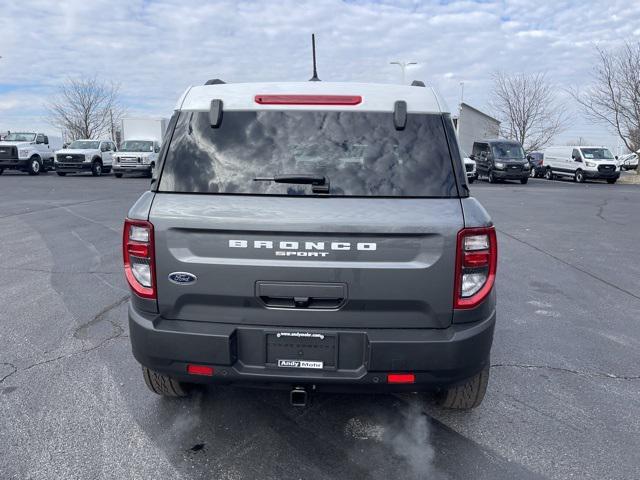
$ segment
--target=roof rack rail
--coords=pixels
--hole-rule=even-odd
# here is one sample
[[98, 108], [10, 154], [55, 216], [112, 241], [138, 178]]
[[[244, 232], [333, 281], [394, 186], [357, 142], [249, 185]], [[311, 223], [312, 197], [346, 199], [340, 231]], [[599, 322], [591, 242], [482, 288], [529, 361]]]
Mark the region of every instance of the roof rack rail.
[[215, 79], [213, 79], [207, 80], [205, 84], [203, 85], [212, 85], [223, 84], [227, 83], [222, 80], [217, 78]]
[[411, 84], [411, 86], [421, 87], [425, 87], [425, 83], [423, 81], [417, 80], [413, 80]]

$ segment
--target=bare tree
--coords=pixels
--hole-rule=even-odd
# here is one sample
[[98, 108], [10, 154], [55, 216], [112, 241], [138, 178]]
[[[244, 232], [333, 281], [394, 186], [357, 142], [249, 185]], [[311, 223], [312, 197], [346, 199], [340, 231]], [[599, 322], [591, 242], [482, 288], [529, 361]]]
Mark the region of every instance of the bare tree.
[[544, 73], [529, 75], [521, 74], [509, 76], [501, 72], [493, 74], [494, 86], [491, 99], [491, 104], [496, 116], [501, 122], [501, 134], [507, 138], [519, 141], [527, 151], [537, 150], [545, 146], [559, 133], [563, 130], [566, 119], [564, 115], [562, 105], [558, 102], [552, 85], [548, 82]]
[[97, 138], [105, 135], [112, 136], [115, 126], [123, 116], [124, 111], [119, 101], [119, 88], [117, 84], [103, 82], [94, 77], [87, 79], [68, 79], [60, 88], [60, 92], [46, 105], [51, 117], [51, 123], [65, 133], [72, 140], [83, 138]]
[[589, 118], [597, 122], [607, 124], [618, 136], [629, 150], [634, 152], [640, 149], [640, 42], [636, 43], [628, 43], [618, 50], [608, 51], [597, 47], [598, 62], [594, 69], [592, 76], [592, 83], [583, 93], [576, 89], [571, 92], [574, 98], [581, 106]]

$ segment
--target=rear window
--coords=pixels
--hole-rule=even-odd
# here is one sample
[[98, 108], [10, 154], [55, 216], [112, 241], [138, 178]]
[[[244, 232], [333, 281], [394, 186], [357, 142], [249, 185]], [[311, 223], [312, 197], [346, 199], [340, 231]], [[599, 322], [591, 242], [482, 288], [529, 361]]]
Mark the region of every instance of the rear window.
[[330, 182], [330, 196], [387, 196], [448, 197], [457, 196], [456, 183], [442, 115], [409, 113], [405, 130], [395, 130], [392, 112], [267, 111], [224, 111], [221, 125], [217, 129], [210, 126], [208, 112], [181, 112], [165, 160], [158, 191], [163, 192], [268, 195], [314, 195], [311, 185], [254, 181], [255, 178], [279, 175], [308, 175], [323, 176]]

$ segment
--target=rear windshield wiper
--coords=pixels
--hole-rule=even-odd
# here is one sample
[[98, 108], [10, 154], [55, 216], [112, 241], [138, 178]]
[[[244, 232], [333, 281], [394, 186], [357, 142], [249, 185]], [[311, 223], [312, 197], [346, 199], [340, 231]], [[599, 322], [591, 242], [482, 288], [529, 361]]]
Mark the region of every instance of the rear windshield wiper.
[[299, 174], [284, 174], [282, 175], [276, 175], [272, 177], [259, 177], [252, 179], [255, 181], [266, 181], [278, 183], [299, 184], [308, 184], [312, 185], [312, 193], [329, 193], [330, 185], [329, 179], [326, 177], [321, 175]]

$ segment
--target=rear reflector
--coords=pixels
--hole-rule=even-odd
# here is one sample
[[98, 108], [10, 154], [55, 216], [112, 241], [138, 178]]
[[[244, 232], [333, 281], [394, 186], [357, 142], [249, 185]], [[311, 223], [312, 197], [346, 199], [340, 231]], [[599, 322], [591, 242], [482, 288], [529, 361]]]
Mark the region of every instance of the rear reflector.
[[312, 95], [262, 94], [254, 96], [255, 102], [259, 104], [270, 105], [359, 105], [362, 101], [362, 96], [346, 95]]
[[415, 375], [411, 373], [404, 373], [402, 374], [398, 373], [393, 374], [387, 374], [387, 382], [391, 384], [408, 384], [415, 383]]
[[187, 364], [187, 373], [194, 375], [208, 376], [212, 376], [215, 370], [211, 367], [203, 365]]

